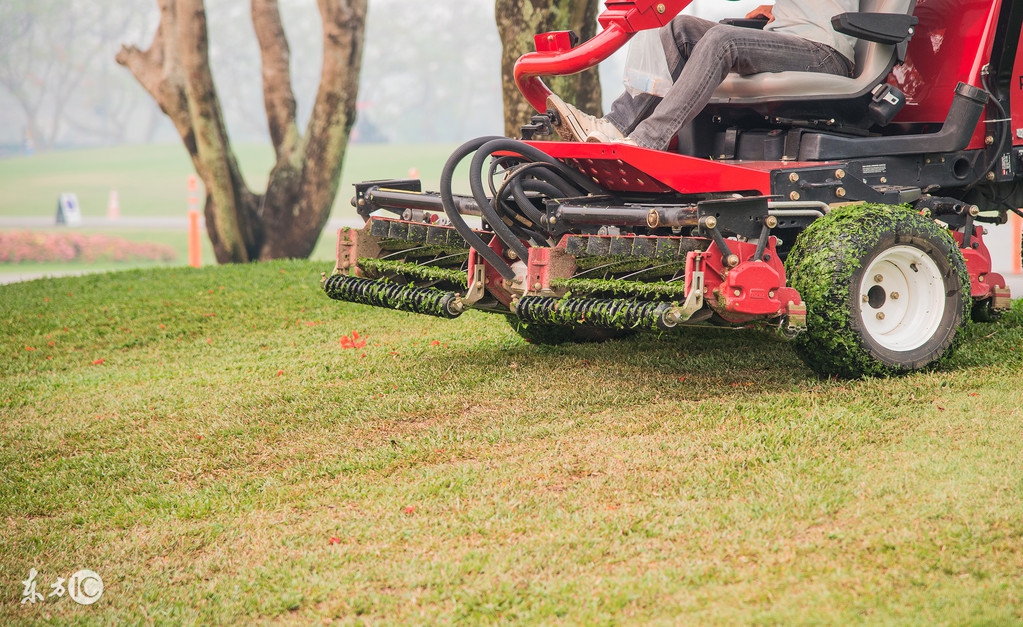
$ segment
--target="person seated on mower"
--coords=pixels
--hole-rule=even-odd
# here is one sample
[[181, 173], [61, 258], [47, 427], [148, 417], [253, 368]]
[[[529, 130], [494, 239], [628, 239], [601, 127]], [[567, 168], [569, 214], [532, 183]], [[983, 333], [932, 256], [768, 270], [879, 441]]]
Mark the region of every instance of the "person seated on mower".
[[546, 105], [558, 113], [555, 127], [562, 139], [569, 141], [620, 142], [664, 151], [683, 127], [692, 121], [710, 100], [714, 91], [731, 71], [746, 75], [764, 72], [796, 71], [828, 73], [845, 76], [852, 76], [855, 38], [836, 32], [831, 25], [833, 15], [859, 11], [859, 0], [778, 0], [774, 5], [762, 5], [748, 14], [747, 18], [768, 18], [768, 25], [762, 30], [722, 24], [687, 15], [678, 15], [659, 32], [673, 82], [663, 98], [647, 93], [631, 94], [627, 91], [615, 100], [609, 113], [601, 119], [587, 114], [552, 94]]

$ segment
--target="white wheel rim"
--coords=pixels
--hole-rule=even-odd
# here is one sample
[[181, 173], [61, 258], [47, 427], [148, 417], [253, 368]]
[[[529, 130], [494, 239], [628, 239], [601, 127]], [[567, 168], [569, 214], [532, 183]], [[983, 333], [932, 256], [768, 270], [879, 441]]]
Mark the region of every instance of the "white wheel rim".
[[872, 260], [864, 273], [859, 286], [858, 303], [864, 330], [881, 347], [894, 351], [910, 351], [923, 345], [937, 332], [944, 314], [945, 292], [942, 275], [935, 261], [923, 251], [912, 246], [898, 245], [884, 251]]

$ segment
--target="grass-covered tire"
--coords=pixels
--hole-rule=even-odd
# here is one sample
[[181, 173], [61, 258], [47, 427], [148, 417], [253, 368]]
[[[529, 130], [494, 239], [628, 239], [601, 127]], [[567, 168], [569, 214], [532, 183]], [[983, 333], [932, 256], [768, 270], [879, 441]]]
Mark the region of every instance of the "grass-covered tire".
[[556, 345], [568, 343], [576, 343], [599, 342], [626, 337], [632, 334], [631, 330], [607, 329], [597, 327], [548, 325], [525, 322], [513, 315], [507, 315], [507, 320], [514, 331], [529, 343], [541, 345]]
[[971, 304], [969, 278], [964, 258], [947, 230], [907, 208], [882, 205], [856, 205], [839, 208], [812, 223], [797, 239], [785, 263], [789, 284], [798, 290], [807, 308], [807, 331], [795, 339], [796, 350], [807, 365], [821, 374], [851, 377], [897, 375], [931, 366], [949, 357], [956, 347], [959, 327], [968, 320]]

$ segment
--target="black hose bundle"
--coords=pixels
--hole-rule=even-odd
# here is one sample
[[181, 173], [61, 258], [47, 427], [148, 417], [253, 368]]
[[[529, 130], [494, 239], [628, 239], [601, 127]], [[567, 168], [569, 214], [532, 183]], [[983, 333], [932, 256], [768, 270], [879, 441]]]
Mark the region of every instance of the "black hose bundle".
[[[513, 251], [520, 259], [528, 259], [527, 242], [535, 246], [552, 244], [542, 211], [538, 209], [528, 194], [539, 194], [553, 198], [576, 197], [604, 193], [599, 186], [580, 172], [568, 167], [540, 150], [521, 141], [491, 136], [472, 140], [459, 147], [446, 162], [440, 180], [440, 196], [446, 215], [460, 235], [506, 280], [514, 279], [515, 273], [511, 266], [466, 224], [455, 205], [451, 186], [455, 169], [468, 154], [475, 153], [470, 166], [470, 189], [484, 219], [507, 250]], [[482, 173], [485, 160], [495, 157], [489, 172], [491, 197], [487, 196]], [[499, 167], [504, 167], [505, 178], [499, 188], [494, 189], [493, 180]]]

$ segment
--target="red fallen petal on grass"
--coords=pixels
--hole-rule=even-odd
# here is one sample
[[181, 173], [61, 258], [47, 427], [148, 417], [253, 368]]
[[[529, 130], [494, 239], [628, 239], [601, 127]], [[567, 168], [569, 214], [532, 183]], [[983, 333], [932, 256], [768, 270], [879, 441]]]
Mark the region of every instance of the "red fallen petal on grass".
[[101, 365], [105, 362], [105, 358], [101, 358], [94, 360], [91, 365]]
[[283, 369], [281, 369], [277, 371], [276, 376], [282, 376], [284, 373]]
[[25, 348], [26, 351], [34, 351], [35, 349], [36, 348], [26, 345]]
[[340, 339], [340, 345], [342, 349], [346, 349], [355, 348], [354, 344], [350, 338], [346, 335], [342, 335]]
[[416, 512], [416, 507], [412, 505], [411, 505], [404, 507], [403, 511], [406, 515], [410, 515]]
[[339, 537], [333, 536], [331, 538], [330, 536], [329, 541], [328, 541], [330, 545], [336, 545], [341, 543], [341, 539]]
[[971, 397], [975, 397], [979, 396], [979, 394], [975, 392], [974, 392], [970, 394]]
[[360, 336], [357, 331], [355, 331], [353, 330], [351, 334], [353, 339], [356, 340], [357, 340], [361, 337]]
[[353, 343], [353, 347], [356, 348], [364, 348], [366, 345], [366, 341], [367, 340], [363, 339]]
[[687, 379], [686, 378], [685, 376], [682, 376], [678, 377], [678, 379], [679, 382], [683, 382]]
[[434, 340], [431, 342], [431, 346], [438, 346], [441, 344], [440, 341], [436, 340]]
[[50, 341], [49, 343], [48, 341], [48, 346], [52, 347], [55, 346], [55, 342], [54, 341]]

